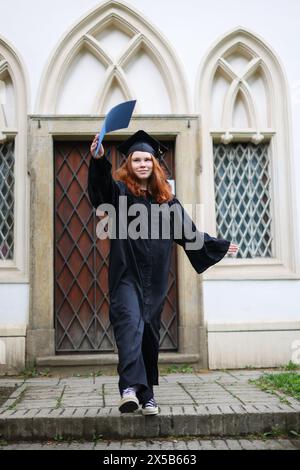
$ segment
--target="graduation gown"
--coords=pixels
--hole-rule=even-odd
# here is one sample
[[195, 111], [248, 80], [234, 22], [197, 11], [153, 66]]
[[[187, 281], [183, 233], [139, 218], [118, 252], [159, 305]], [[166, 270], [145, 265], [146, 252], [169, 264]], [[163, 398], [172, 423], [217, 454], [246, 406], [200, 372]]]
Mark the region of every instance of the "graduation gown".
[[[167, 293], [169, 270], [170, 266], [172, 245], [174, 241], [183, 247], [192, 265], [197, 273], [201, 273], [222, 259], [228, 250], [231, 241], [215, 238], [206, 233], [202, 234], [203, 245], [199, 250], [189, 249], [187, 244], [192, 240], [185, 238], [184, 229], [180, 238], [174, 230], [174, 223], [187, 214], [176, 197], [167, 203], [172, 210], [172, 216], [170, 220], [170, 238], [159, 237], [154, 239], [150, 237], [151, 225], [150, 211], [152, 204], [157, 204], [148, 192], [145, 197], [136, 197], [129, 190], [124, 182], [113, 180], [111, 173], [111, 163], [105, 156], [99, 159], [91, 158], [88, 173], [88, 192], [91, 203], [95, 208], [104, 203], [112, 204], [116, 211], [116, 231], [120, 230], [119, 214], [120, 206], [120, 196], [127, 196], [127, 208], [136, 203], [144, 204], [148, 217], [149, 238], [115, 238], [110, 240], [109, 274], [110, 320], [113, 327], [119, 356], [118, 368], [120, 394], [124, 388], [134, 385], [139, 385], [140, 391], [137, 395], [142, 404], [154, 395], [152, 386], [158, 384], [158, 363], [160, 319]], [[190, 221], [196, 237], [200, 235], [192, 221]], [[125, 224], [129, 224], [133, 220], [132, 216], [125, 219]], [[187, 217], [181, 220], [191, 220]]]

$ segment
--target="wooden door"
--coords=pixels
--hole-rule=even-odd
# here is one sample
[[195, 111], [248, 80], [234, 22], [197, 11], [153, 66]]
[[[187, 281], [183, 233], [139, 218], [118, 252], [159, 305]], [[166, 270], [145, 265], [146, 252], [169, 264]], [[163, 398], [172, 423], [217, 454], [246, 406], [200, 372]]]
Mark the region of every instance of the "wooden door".
[[[111, 352], [116, 350], [112, 327], [109, 320], [108, 272], [110, 240], [99, 240], [96, 236], [96, 225], [99, 220], [90, 203], [87, 192], [87, 175], [90, 156], [89, 151], [90, 142], [56, 141], [54, 149], [55, 183], [55, 270], [54, 290], [56, 345], [56, 353]], [[176, 251], [174, 243], [169, 278], [168, 293], [162, 317], [160, 350], [177, 350], [177, 290]], [[168, 178], [174, 179], [174, 143], [166, 142], [169, 150], [162, 163], [167, 170]], [[114, 170], [121, 164], [123, 157], [115, 150], [119, 142], [105, 142], [106, 150], [110, 149], [110, 156]]]

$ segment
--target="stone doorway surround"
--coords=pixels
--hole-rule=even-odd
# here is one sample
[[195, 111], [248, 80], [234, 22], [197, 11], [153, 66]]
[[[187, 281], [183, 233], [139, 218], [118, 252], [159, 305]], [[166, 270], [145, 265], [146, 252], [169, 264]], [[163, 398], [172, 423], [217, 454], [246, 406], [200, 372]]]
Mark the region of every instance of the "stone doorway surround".
[[[58, 139], [89, 140], [101, 129], [101, 120], [105, 116], [57, 116], [33, 115], [28, 117], [28, 146], [29, 172], [31, 181], [30, 204], [30, 300], [29, 319], [26, 342], [26, 364], [49, 365], [86, 365], [117, 364], [117, 354], [74, 355], [68, 356], [55, 355], [54, 308], [54, 164], [53, 142]], [[183, 204], [199, 203], [200, 187], [199, 115], [176, 115], [154, 116], [148, 115], [141, 117], [133, 117], [129, 128], [109, 136], [111, 141], [115, 134], [118, 138], [130, 135], [138, 130], [143, 129], [159, 138], [175, 140], [175, 157], [176, 195]], [[204, 320], [201, 278], [193, 269], [182, 248], [178, 247], [178, 305], [179, 309], [178, 328], [179, 352], [160, 354], [160, 363], [193, 363], [201, 368], [207, 368], [207, 334]]]

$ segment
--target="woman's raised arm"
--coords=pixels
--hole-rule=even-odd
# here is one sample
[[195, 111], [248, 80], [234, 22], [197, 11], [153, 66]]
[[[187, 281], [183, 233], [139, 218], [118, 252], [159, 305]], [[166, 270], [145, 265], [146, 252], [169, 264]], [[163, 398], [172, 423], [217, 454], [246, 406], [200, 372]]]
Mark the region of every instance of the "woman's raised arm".
[[119, 188], [113, 178], [111, 173], [112, 167], [111, 163], [105, 155], [104, 149], [101, 144], [98, 155], [94, 157], [94, 153], [97, 147], [99, 135], [97, 133], [92, 143], [90, 149], [91, 155], [88, 173], [88, 194], [93, 207], [97, 208], [100, 204], [105, 203], [116, 204], [119, 194]]

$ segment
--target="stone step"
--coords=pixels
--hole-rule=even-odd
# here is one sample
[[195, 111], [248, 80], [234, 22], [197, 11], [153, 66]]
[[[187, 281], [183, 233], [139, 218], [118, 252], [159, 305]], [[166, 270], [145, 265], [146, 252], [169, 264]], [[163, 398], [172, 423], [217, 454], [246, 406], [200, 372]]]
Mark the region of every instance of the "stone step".
[[161, 406], [159, 415], [153, 416], [143, 416], [140, 410], [135, 413], [121, 415], [116, 407], [94, 408], [88, 407], [66, 408], [50, 409], [52, 408], [12, 409], [2, 410], [0, 416], [0, 434], [2, 439], [13, 440], [20, 440], [75, 439], [84, 439], [88, 440], [100, 438], [109, 439], [143, 438], [197, 436], [203, 437], [212, 436], [242, 436], [263, 433], [276, 430], [281, 432], [300, 431], [300, 404], [292, 406], [282, 404], [265, 406], [259, 411], [259, 406], [247, 405], [240, 405], [172, 406]]
[[[130, 451], [133, 455], [137, 452], [144, 451], [150, 452], [157, 451], [163, 452], [164, 455], [175, 451], [180, 452], [179, 456], [184, 452], [183, 457], [185, 454], [188, 460], [189, 451], [193, 453], [202, 450], [282, 450], [300, 450], [300, 439], [281, 438], [273, 439], [256, 439], [251, 437], [238, 439], [217, 437], [212, 439], [186, 438], [180, 439], [176, 438], [168, 439], [155, 439], [139, 440], [135, 439], [127, 440], [115, 440], [79, 441], [74, 440], [68, 441], [56, 441], [32, 442], [28, 441], [6, 442], [2, 444], [1, 451], [6, 450], [90, 450], [111, 452], [116, 451]], [[107, 458], [107, 453], [103, 453], [102, 464], [105, 455]], [[113, 454], [117, 457], [119, 453]], [[1, 456], [3, 460], [3, 452]]]

